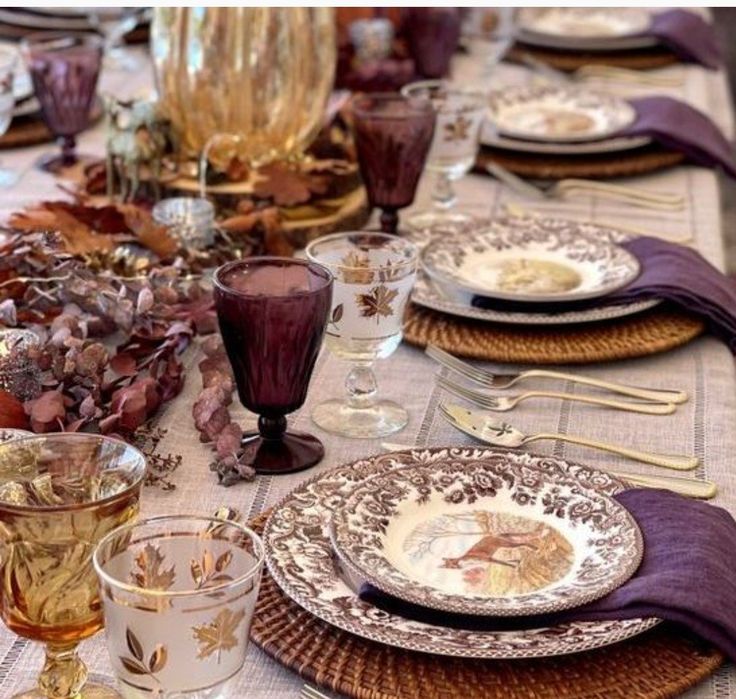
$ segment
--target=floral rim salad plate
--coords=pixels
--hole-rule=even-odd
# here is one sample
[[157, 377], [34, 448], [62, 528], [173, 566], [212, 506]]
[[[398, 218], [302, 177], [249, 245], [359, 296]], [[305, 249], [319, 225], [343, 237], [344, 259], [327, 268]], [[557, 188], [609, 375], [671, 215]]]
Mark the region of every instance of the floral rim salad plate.
[[587, 233], [584, 225], [573, 221], [546, 224], [544, 220], [528, 219], [495, 220], [462, 238], [438, 237], [423, 250], [420, 257], [423, 270], [444, 287], [454, 287], [469, 293], [491, 298], [521, 302], [547, 302], [583, 300], [603, 296], [627, 285], [640, 274], [640, 264], [636, 257], [612, 241]]
[[525, 86], [509, 88], [492, 93], [489, 99], [489, 119], [498, 134], [527, 140], [547, 142], [574, 142], [598, 140], [614, 135], [632, 124], [636, 118], [636, 111], [627, 101], [612, 95], [582, 88], [551, 86]]
[[642, 536], [634, 519], [616, 500], [593, 490], [582, 488], [564, 472], [548, 472], [543, 468], [511, 459], [468, 463], [450, 461], [425, 465], [412, 465], [372, 477], [355, 490], [333, 517], [331, 533], [336, 552], [353, 566], [362, 579], [390, 595], [423, 606], [455, 613], [502, 616], [523, 616], [563, 610], [596, 600], [624, 583], [638, 569], [643, 553]]
[[331, 519], [351, 494], [366, 478], [405, 466], [452, 463], [484, 463], [490, 467], [511, 462], [549, 473], [567, 474], [570, 481], [601, 493], [614, 494], [626, 487], [622, 481], [585, 466], [550, 457], [540, 457], [525, 453], [508, 453], [484, 447], [454, 447], [419, 449], [378, 455], [350, 463], [320, 474], [300, 484], [275, 507], [266, 525], [263, 537], [270, 573], [286, 595], [315, 616], [339, 628], [367, 639], [401, 648], [455, 657], [500, 659], [545, 657], [573, 653], [609, 645], [640, 634], [661, 622], [653, 617], [621, 621], [573, 622], [545, 628], [504, 631], [473, 631], [426, 624], [383, 611], [360, 600], [355, 590], [356, 579], [344, 574], [329, 537]]

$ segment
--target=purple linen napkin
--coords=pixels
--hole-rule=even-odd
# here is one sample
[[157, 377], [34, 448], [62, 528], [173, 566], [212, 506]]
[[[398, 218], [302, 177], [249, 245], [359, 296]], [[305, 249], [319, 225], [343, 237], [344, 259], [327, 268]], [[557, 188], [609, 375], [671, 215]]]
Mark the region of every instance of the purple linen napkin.
[[642, 271], [639, 276], [626, 287], [600, 298], [574, 302], [539, 303], [512, 303], [476, 296], [471, 303], [476, 307], [500, 310], [527, 310], [559, 312], [656, 299], [668, 301], [683, 310], [702, 317], [708, 324], [711, 331], [727, 343], [732, 352], [736, 355], [736, 283], [714, 267], [696, 251], [687, 247], [652, 237], [639, 237], [621, 245], [639, 259]]
[[713, 26], [707, 22], [695, 13], [681, 9], [673, 9], [653, 15], [651, 26], [645, 33], [656, 37], [684, 62], [699, 63], [711, 69], [717, 69], [722, 64], [722, 56], [716, 38]]
[[619, 133], [626, 136], [649, 136], [665, 148], [684, 153], [691, 161], [704, 166], [713, 168], [719, 166], [732, 177], [736, 178], [736, 163], [732, 146], [711, 119], [703, 113], [687, 104], [669, 97], [655, 96], [629, 100], [637, 113], [636, 122]]
[[644, 540], [644, 557], [636, 574], [619, 588], [602, 599], [581, 607], [556, 614], [514, 618], [484, 617], [446, 613], [406, 602], [385, 594], [368, 583], [362, 585], [359, 595], [362, 600], [381, 609], [404, 617], [437, 625], [478, 630], [498, 630], [542, 627], [570, 621], [620, 620], [644, 617], [657, 617], [683, 625], [736, 660], [736, 576], [733, 569], [736, 561], [736, 523], [729, 513], [720, 508], [663, 490], [632, 489], [615, 496], [634, 517], [641, 528]]

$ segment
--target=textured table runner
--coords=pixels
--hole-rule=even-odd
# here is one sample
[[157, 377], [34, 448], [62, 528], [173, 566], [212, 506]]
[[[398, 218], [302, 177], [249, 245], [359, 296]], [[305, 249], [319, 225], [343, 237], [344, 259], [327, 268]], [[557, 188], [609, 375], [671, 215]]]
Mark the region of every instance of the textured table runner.
[[[633, 415], [576, 404], [542, 400], [525, 402], [506, 418], [521, 429], [585, 435], [598, 440], [617, 441], [645, 449], [694, 453], [704, 461], [696, 475], [716, 481], [721, 490], [716, 502], [736, 514], [736, 475], [731, 466], [736, 447], [736, 377], [733, 360], [725, 346], [706, 336], [663, 356], [587, 367], [585, 371], [595, 377], [654, 386], [674, 385], [689, 392], [693, 398], [672, 417]], [[717, 177], [705, 169], [688, 166], [650, 177], [631, 179], [631, 184], [686, 195], [687, 210], [673, 214], [647, 211], [592, 198], [540, 203], [523, 201], [488, 177], [470, 176], [458, 184], [460, 204], [484, 215], [500, 211], [504, 204], [515, 202], [541, 213], [605, 222], [612, 221], [669, 236], [691, 238], [708, 259], [721, 268], [723, 263]], [[222, 489], [207, 468], [212, 455], [200, 444], [192, 426], [191, 405], [199, 390], [196, 350], [187, 354], [187, 379], [183, 394], [168, 406], [158, 425], [166, 430], [158, 451], [182, 455], [182, 465], [170, 476], [177, 488], [170, 493], [147, 487], [143, 500], [143, 515], [183, 512], [209, 513], [225, 503], [240, 509], [247, 518], [270, 506], [313, 471], [282, 477], [260, 477], [253, 483]], [[470, 442], [442, 421], [436, 406], [443, 395], [430, 380], [436, 366], [415, 348], [401, 346], [392, 358], [376, 363], [381, 394], [401, 401], [410, 412], [410, 423], [404, 431], [392, 437], [391, 441], [422, 446]], [[310, 423], [309, 412], [318, 401], [341, 394], [346, 365], [323, 353], [316, 368], [307, 404], [289, 420], [296, 429], [312, 430], [326, 442], [326, 458], [317, 468], [321, 470], [380, 450], [380, 442], [342, 439], [322, 433]], [[255, 699], [294, 699], [303, 681], [251, 646], [238, 688], [239, 695]], [[716, 117], [722, 130], [732, 135], [732, 117], [723, 75], [692, 67], [679, 66], [662, 72], [684, 76], [684, 87], [670, 94], [687, 100]], [[0, 624], [0, 697], [7, 697], [29, 684], [40, 670], [43, 655], [40, 646], [15, 637]], [[3, 153], [3, 165], [24, 172], [20, 186], [0, 192], [0, 215], [43, 197], [61, 196], [52, 177], [31, 169], [33, 160], [53, 146]], [[541, 442], [534, 450], [600, 465], [654, 473], [650, 468], [569, 445]], [[736, 699], [736, 672], [727, 665], [712, 678], [687, 693], [686, 699]], [[103, 76], [103, 88], [125, 97], [150, 89], [151, 76], [143, 71], [139, 74], [108, 73]], [[99, 636], [83, 644], [80, 651], [94, 673], [110, 674], [104, 638]], [[102, 154], [105, 133], [100, 127], [80, 137], [80, 152]], [[497, 81], [513, 83], [529, 79], [526, 71], [503, 65]], [[424, 179], [417, 205], [428, 203], [431, 179]], [[255, 418], [240, 408], [236, 412], [244, 426], [255, 426]], [[457, 75], [471, 75], [474, 65], [457, 63]], [[575, 390], [573, 386], [529, 382], [526, 387], [544, 386]]]

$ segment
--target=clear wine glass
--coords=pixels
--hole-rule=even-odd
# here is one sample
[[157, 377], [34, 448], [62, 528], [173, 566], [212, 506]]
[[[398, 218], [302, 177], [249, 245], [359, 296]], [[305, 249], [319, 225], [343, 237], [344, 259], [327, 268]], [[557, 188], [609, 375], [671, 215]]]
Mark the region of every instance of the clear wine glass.
[[[15, 49], [0, 47], [0, 136], [6, 133], [12, 121], [15, 102], [13, 86], [18, 60], [18, 54]], [[0, 188], [10, 188], [18, 181], [18, 174], [11, 170], [0, 167]]]
[[91, 8], [88, 18], [92, 26], [104, 36], [104, 67], [113, 70], [135, 71], [140, 67], [140, 63], [123, 47], [123, 39], [125, 35], [136, 27], [144, 10], [143, 8], [110, 6]]
[[514, 40], [515, 26], [515, 7], [479, 7], [467, 9], [462, 28], [462, 34], [471, 54], [479, 58], [483, 69], [481, 78], [487, 78], [492, 75], [496, 67], [510, 47]]
[[452, 183], [467, 174], [474, 165], [479, 146], [480, 134], [487, 108], [487, 99], [483, 93], [446, 82], [433, 80], [413, 83], [402, 88], [401, 93], [409, 99], [430, 101], [437, 115], [435, 131], [425, 168], [436, 175], [435, 185], [432, 195], [433, 209], [421, 210], [410, 215], [407, 220], [409, 227], [420, 232], [437, 228], [454, 229], [465, 226], [474, 219], [472, 215], [455, 209], [457, 198]]
[[388, 357], [396, 350], [402, 338], [404, 312], [415, 280], [418, 251], [414, 244], [394, 235], [367, 231], [334, 234], [317, 239], [305, 248], [307, 257], [329, 269], [334, 278], [333, 301], [325, 336], [326, 347], [336, 356], [353, 363], [345, 382], [347, 398], [332, 399], [317, 405], [312, 414], [314, 422], [326, 431], [349, 437], [374, 438], [389, 435], [403, 428], [408, 422], [408, 412], [395, 402], [377, 399], [377, 385], [372, 366], [375, 360]]

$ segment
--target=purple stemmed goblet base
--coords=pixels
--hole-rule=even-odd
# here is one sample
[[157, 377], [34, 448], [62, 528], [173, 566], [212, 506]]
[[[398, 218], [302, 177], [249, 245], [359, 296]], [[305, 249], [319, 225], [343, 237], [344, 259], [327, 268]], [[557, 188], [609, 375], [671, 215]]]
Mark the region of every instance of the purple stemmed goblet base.
[[324, 457], [324, 447], [321, 441], [312, 435], [300, 432], [285, 432], [280, 438], [274, 439], [263, 437], [259, 432], [245, 434], [242, 440], [242, 444], [252, 455], [251, 465], [257, 473], [276, 474], [285, 474], [303, 470], [315, 465]]

